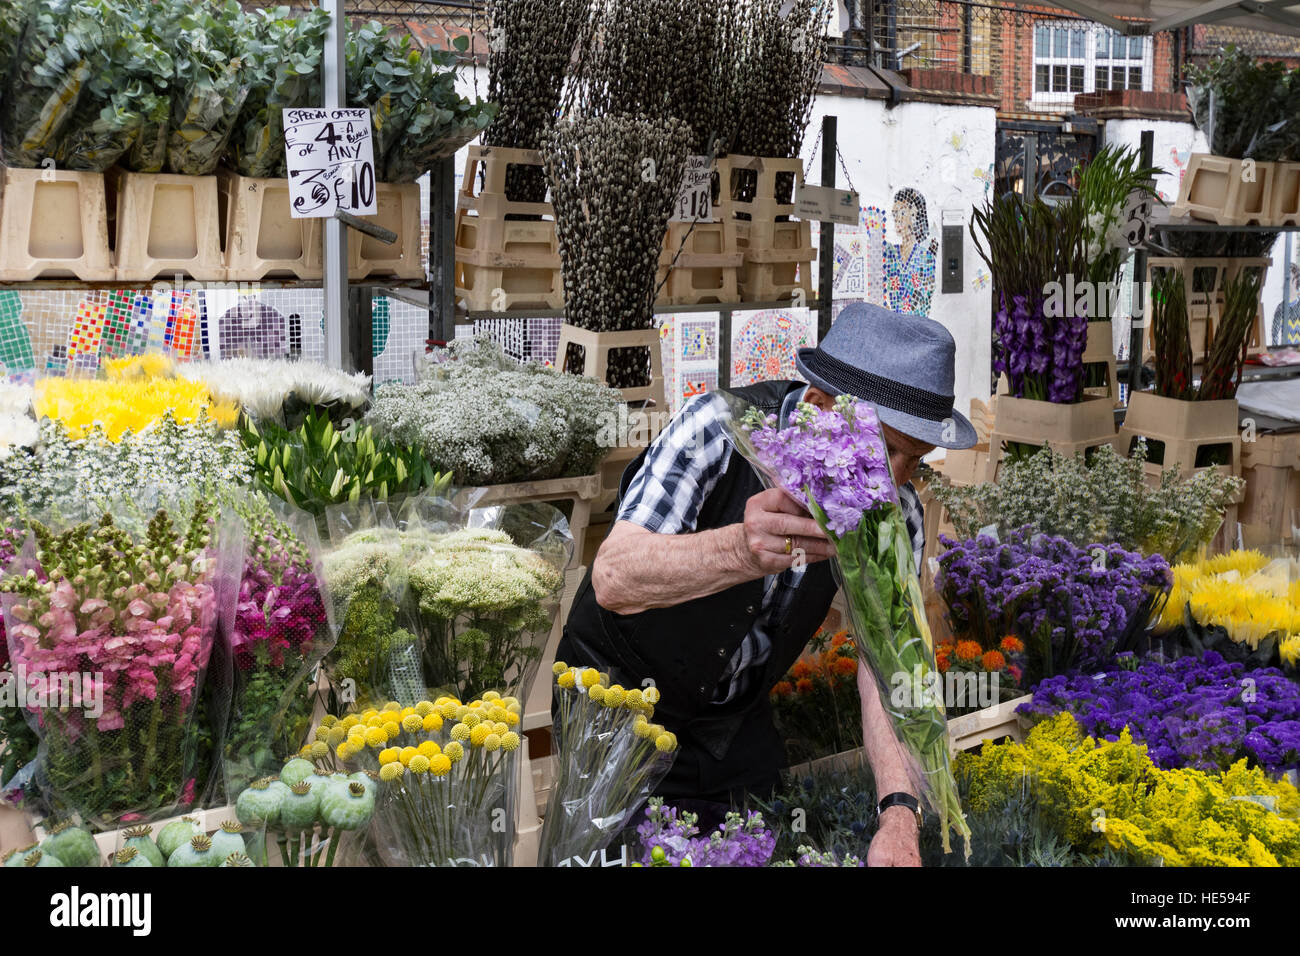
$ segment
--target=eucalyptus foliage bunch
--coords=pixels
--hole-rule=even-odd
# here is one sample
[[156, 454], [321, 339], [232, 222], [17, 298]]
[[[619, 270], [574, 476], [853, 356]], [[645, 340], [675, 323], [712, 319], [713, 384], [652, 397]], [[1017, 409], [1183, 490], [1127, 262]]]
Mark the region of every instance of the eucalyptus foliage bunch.
[[565, 374], [538, 363], [512, 364], [489, 338], [480, 337], [435, 357], [441, 360], [427, 369], [420, 381], [412, 385], [396, 383], [380, 386], [365, 424], [373, 425], [376, 435], [417, 450], [433, 470], [451, 473], [457, 486], [494, 484], [591, 474], [609, 449], [601, 445], [601, 427], [618, 416], [619, 393], [590, 378]]
[[1300, 160], [1300, 71], [1287, 69], [1281, 62], [1261, 60], [1234, 46], [1230, 46], [1203, 67], [1189, 67], [1188, 97], [1196, 124], [1206, 134], [1212, 154], [1240, 159], [1252, 158], [1262, 162], [1284, 159]]
[[226, 0], [222, 3], [174, 4], [179, 17], [175, 24], [174, 44], [176, 73], [168, 140], [166, 167], [168, 172], [190, 175], [207, 175], [213, 173], [221, 159], [250, 87], [250, 76], [244, 71], [242, 59], [250, 25], [237, 0]]
[[1163, 555], [1172, 563], [1180, 555], [1193, 552], [1216, 534], [1224, 510], [1242, 487], [1242, 480], [1208, 468], [1183, 478], [1176, 467], [1165, 471], [1157, 488], [1148, 487], [1145, 478], [1146, 444], [1141, 439], [1132, 457], [1121, 456], [1109, 446], [1100, 447], [1086, 463], [1082, 456], [1064, 456], [1047, 446], [1020, 461], [1007, 460], [997, 482], [967, 486], [937, 485], [934, 496], [948, 511], [959, 539], [974, 539], [983, 528], [995, 524], [1001, 537], [1028, 525], [1032, 532], [1062, 537], [1080, 547], [1095, 543], [1116, 543], [1126, 550]]

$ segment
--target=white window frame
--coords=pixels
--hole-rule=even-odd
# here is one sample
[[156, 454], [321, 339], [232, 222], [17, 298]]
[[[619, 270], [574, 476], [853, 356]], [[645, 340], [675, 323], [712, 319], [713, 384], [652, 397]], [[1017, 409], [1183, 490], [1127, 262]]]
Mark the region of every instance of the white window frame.
[[[1097, 55], [1098, 42], [1103, 35], [1110, 41], [1116, 32], [1102, 24], [1090, 23], [1084, 29], [1078, 20], [1069, 21], [1041, 19], [1033, 23], [1032, 44], [1031, 97], [1028, 105], [1034, 109], [1058, 112], [1069, 104], [1066, 98], [1079, 94], [1096, 92], [1096, 70], [1098, 66], [1110, 66], [1117, 61], [1110, 58], [1101, 59]], [[1038, 47], [1038, 32], [1040, 27], [1052, 28], [1061, 27], [1084, 34], [1084, 55], [1082, 59], [1071, 56], [1059, 57], [1050, 52], [1041, 56]], [[1084, 66], [1083, 90], [1055, 91], [1038, 89], [1038, 69], [1039, 65], [1073, 67]], [[1140, 66], [1142, 70], [1142, 90], [1150, 91], [1153, 87], [1154, 45], [1150, 37], [1135, 37], [1142, 42], [1143, 54], [1141, 58], [1124, 58], [1123, 62], [1126, 67]]]

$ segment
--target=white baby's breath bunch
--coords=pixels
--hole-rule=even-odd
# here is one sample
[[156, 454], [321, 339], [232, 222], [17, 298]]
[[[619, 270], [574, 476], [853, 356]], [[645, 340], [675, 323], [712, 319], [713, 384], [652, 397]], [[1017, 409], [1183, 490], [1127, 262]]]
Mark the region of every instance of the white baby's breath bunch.
[[283, 424], [284, 403], [292, 396], [305, 405], [339, 405], [359, 409], [369, 398], [370, 377], [361, 373], [350, 374], [314, 361], [298, 360], [233, 358], [214, 362], [187, 363], [179, 367], [180, 374], [189, 379], [204, 381], [216, 401], [238, 403], [255, 421], [270, 420]]
[[377, 433], [396, 442], [416, 446], [436, 471], [451, 471], [456, 485], [483, 485], [591, 474], [607, 451], [600, 441], [601, 426], [616, 418], [620, 395], [594, 379], [565, 374], [538, 363], [514, 364], [485, 336], [466, 344], [459, 343], [448, 353], [434, 358], [417, 385], [391, 384], [380, 386], [367, 419]]
[[246, 485], [251, 481], [252, 457], [236, 432], [220, 429], [204, 415], [188, 423], [176, 423], [170, 412], [139, 435], [126, 431], [118, 441], [109, 441], [97, 427], [81, 439], [71, 439], [60, 421], [47, 419], [39, 424], [40, 453], [21, 451], [0, 460], [0, 500], [9, 513], [35, 511], [63, 502], [107, 501], [148, 488], [166, 496], [186, 493], [197, 486], [218, 490]]

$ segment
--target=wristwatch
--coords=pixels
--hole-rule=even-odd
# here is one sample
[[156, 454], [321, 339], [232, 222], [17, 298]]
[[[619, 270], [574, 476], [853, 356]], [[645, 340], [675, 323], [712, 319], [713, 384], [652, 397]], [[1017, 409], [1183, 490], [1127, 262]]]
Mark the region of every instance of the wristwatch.
[[877, 824], [879, 824], [880, 817], [884, 810], [896, 805], [901, 805], [907, 807], [915, 814], [918, 830], [923, 826], [923, 818], [918, 799], [911, 794], [904, 792], [893, 792], [881, 799], [877, 805], [876, 810]]

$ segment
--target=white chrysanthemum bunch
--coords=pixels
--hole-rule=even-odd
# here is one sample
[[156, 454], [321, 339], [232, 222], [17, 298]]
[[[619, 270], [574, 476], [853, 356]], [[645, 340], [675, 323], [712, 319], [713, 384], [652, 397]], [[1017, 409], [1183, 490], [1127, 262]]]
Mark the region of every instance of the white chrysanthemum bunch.
[[370, 377], [361, 373], [350, 374], [315, 361], [297, 360], [235, 358], [218, 361], [182, 364], [177, 371], [185, 378], [202, 381], [217, 401], [237, 403], [255, 420], [272, 420], [283, 424], [283, 406], [292, 395], [305, 405], [340, 405], [353, 408], [361, 408], [369, 399]]
[[180, 495], [197, 487], [218, 491], [247, 485], [252, 479], [252, 455], [235, 431], [221, 429], [204, 414], [189, 422], [177, 423], [170, 412], [141, 433], [124, 432], [119, 441], [110, 441], [97, 426], [82, 438], [72, 439], [60, 421], [48, 419], [39, 422], [40, 451], [14, 454], [0, 461], [0, 497], [9, 513], [43, 509], [61, 502], [109, 501], [124, 495], [137, 496], [145, 490], [167, 497]]
[[382, 437], [418, 448], [436, 471], [451, 471], [456, 485], [487, 485], [594, 473], [607, 450], [598, 440], [602, 425], [616, 419], [620, 395], [594, 379], [565, 374], [534, 362], [513, 366], [490, 340], [480, 339], [427, 367], [424, 379], [414, 385], [394, 384], [380, 386], [367, 419]]

